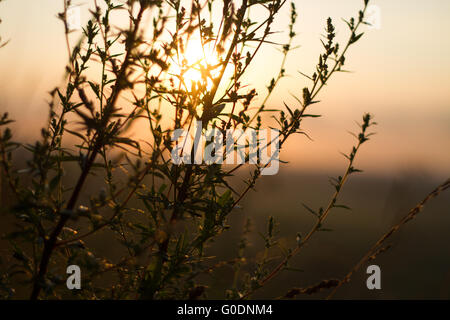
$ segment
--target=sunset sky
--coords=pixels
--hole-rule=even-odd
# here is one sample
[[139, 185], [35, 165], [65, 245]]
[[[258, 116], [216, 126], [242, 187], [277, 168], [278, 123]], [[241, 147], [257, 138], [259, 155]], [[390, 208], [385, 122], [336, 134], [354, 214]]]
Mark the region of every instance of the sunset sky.
[[[346, 131], [357, 130], [353, 120], [359, 120], [364, 112], [373, 112], [378, 123], [377, 134], [362, 150], [358, 164], [368, 172], [387, 175], [400, 170], [422, 170], [437, 175], [447, 176], [450, 172], [450, 38], [447, 33], [450, 28], [450, 0], [376, 0], [370, 2], [381, 9], [381, 29], [367, 29], [364, 38], [352, 48], [347, 57], [347, 69], [354, 72], [337, 74], [320, 96], [321, 103], [312, 106], [310, 112], [322, 114], [323, 118], [306, 120], [304, 124], [314, 143], [301, 136], [291, 140], [281, 155], [282, 159], [290, 161], [289, 168], [297, 168], [334, 170], [344, 167], [344, 161], [338, 151], [349, 151], [353, 139]], [[55, 15], [61, 11], [63, 2], [56, 0], [6, 0], [0, 4], [0, 34], [3, 39], [11, 39], [10, 43], [0, 51], [0, 112], [7, 111], [19, 121], [15, 127], [17, 136], [22, 139], [39, 138], [39, 128], [47, 117], [47, 92], [62, 82], [64, 69], [67, 59], [63, 26]], [[283, 79], [268, 105], [279, 107], [284, 102], [293, 107], [297, 107], [290, 93], [301, 95], [301, 89], [309, 83], [297, 72], [312, 73], [321, 49], [320, 39], [326, 17], [331, 16], [336, 23], [338, 39], [345, 39], [348, 30], [340, 18], [348, 18], [355, 15], [362, 6], [363, 0], [329, 0], [305, 1], [295, 0], [299, 15], [296, 44], [302, 46], [291, 54], [286, 68], [290, 77]], [[268, 46], [260, 53], [251, 75], [247, 79], [263, 96], [264, 87], [277, 72], [281, 61], [281, 54]], [[278, 31], [286, 31], [289, 18], [289, 5], [275, 24]], [[81, 4], [83, 22], [88, 19], [87, 5], [90, 1], [74, 1]], [[283, 34], [273, 38], [283, 42], [287, 35]], [[76, 41], [77, 35], [73, 33], [71, 40]]]

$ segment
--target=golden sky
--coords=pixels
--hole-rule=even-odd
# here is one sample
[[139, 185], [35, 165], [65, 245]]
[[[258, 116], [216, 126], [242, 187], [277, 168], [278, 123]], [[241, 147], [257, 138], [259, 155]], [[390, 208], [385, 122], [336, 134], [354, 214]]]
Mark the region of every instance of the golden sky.
[[[343, 168], [345, 160], [339, 155], [339, 151], [348, 151], [353, 141], [347, 130], [357, 130], [353, 120], [359, 120], [364, 112], [373, 112], [378, 123], [377, 134], [362, 150], [357, 164], [370, 173], [387, 174], [405, 169], [424, 170], [437, 175], [448, 175], [450, 171], [450, 40], [447, 33], [450, 28], [450, 0], [373, 0], [371, 4], [378, 5], [381, 13], [381, 29], [366, 30], [365, 37], [351, 49], [347, 57], [347, 69], [354, 72], [338, 74], [320, 95], [321, 103], [312, 106], [311, 112], [322, 114], [323, 118], [306, 120], [304, 124], [314, 143], [301, 136], [291, 140], [281, 155], [282, 159], [291, 161], [287, 168], [303, 168], [331, 170]], [[13, 118], [20, 120], [15, 128], [18, 138], [39, 137], [39, 128], [47, 117], [47, 92], [61, 83], [67, 56], [62, 25], [55, 16], [61, 10], [63, 2], [58, 0], [6, 0], [0, 4], [0, 16], [3, 22], [0, 26], [1, 37], [12, 41], [0, 51], [0, 112], [9, 111]], [[283, 101], [295, 108], [295, 102], [289, 95], [299, 93], [307, 83], [296, 71], [311, 73], [321, 50], [320, 38], [326, 17], [330, 16], [336, 21], [338, 38], [343, 39], [346, 35], [346, 27], [340, 18], [348, 18], [356, 13], [362, 5], [363, 0], [327, 0], [305, 1], [295, 0], [299, 15], [296, 44], [302, 46], [292, 53], [288, 61], [287, 69], [289, 77], [283, 79], [268, 105], [280, 107]], [[267, 46], [260, 54], [251, 77], [252, 84], [261, 92], [278, 70], [282, 55], [274, 49]], [[275, 25], [279, 31], [287, 31], [289, 11], [288, 5]], [[74, 2], [82, 4], [82, 19], [86, 21], [89, 0]], [[275, 39], [284, 40], [286, 35], [278, 35]]]

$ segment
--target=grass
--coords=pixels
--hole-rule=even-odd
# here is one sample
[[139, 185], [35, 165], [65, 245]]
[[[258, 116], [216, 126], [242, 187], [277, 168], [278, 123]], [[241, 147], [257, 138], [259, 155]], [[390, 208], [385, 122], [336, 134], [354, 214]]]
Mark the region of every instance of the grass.
[[[344, 72], [349, 49], [361, 39], [368, 0], [362, 2], [363, 7], [355, 18], [344, 20], [349, 36], [341, 45], [336, 40], [336, 27], [330, 18], [326, 20], [322, 51], [312, 74], [302, 74], [310, 83], [296, 95], [297, 107], [285, 105], [277, 109], [267, 109], [267, 102], [287, 73], [286, 62], [295, 46], [297, 7], [291, 2], [286, 43], [272, 42], [274, 20], [280, 19], [281, 9], [290, 4], [283, 0], [193, 1], [187, 6], [176, 0], [160, 1], [140, 0], [91, 2], [91, 16], [79, 39], [73, 39], [67, 18], [71, 1], [64, 0], [64, 9], [58, 16], [64, 26], [68, 55], [65, 84], [51, 90], [48, 126], [42, 129], [40, 139], [31, 145], [14, 141], [12, 132], [7, 127], [11, 121], [6, 113], [0, 120], [0, 163], [2, 167], [2, 210], [14, 221], [5, 236], [9, 243], [9, 257], [3, 264], [0, 288], [4, 298], [22, 297], [26, 294], [33, 300], [44, 298], [115, 299], [194, 299], [206, 297], [214, 282], [204, 278], [204, 274], [217, 275], [222, 265], [232, 265], [233, 281], [223, 291], [223, 297], [234, 299], [249, 299], [282, 271], [296, 269], [289, 264], [316, 233], [330, 230], [324, 226], [333, 210], [349, 208], [340, 202], [340, 194], [349, 177], [361, 171], [353, 165], [361, 146], [372, 136], [373, 115], [363, 114], [355, 145], [345, 157], [349, 161], [342, 176], [331, 179], [334, 192], [326, 206], [317, 210], [304, 205], [316, 222], [306, 235], [298, 233], [295, 248], [282, 244], [277, 237], [277, 221], [268, 216], [266, 230], [261, 235], [264, 245], [263, 251], [251, 264], [246, 256], [250, 227], [245, 227], [235, 259], [217, 261], [208, 251], [215, 241], [230, 229], [229, 218], [262, 177], [261, 173], [270, 163], [240, 164], [230, 167], [220, 164], [174, 164], [169, 158], [176, 145], [172, 138], [175, 130], [192, 128], [194, 122], [202, 122], [204, 132], [213, 129], [226, 134], [228, 130], [277, 128], [279, 150], [295, 134], [308, 135], [302, 129], [303, 122], [320, 116], [308, 112], [335, 73]], [[254, 58], [270, 46], [281, 49], [280, 70], [268, 83], [267, 92], [258, 92], [242, 79], [251, 74]], [[82, 290], [68, 291], [65, 285], [65, 269], [74, 263], [82, 269]], [[285, 297], [293, 297], [301, 293], [311, 293], [341, 285], [341, 281], [323, 280], [318, 285], [290, 290]], [[100, 237], [114, 246], [115, 254], [109, 256], [92, 242]], [[137, 125], [145, 125], [148, 139], [139, 140], [130, 133]], [[126, 28], [114, 23], [119, 15], [128, 22]], [[253, 8], [264, 9], [265, 16], [253, 17]], [[17, 165], [25, 150], [27, 154], [25, 168]], [[246, 141], [246, 163], [250, 158], [250, 141]], [[192, 59], [192, 43], [200, 58]], [[274, 249], [282, 254], [274, 264]], [[272, 141], [259, 144], [259, 148], [268, 148]], [[144, 21], [152, 21], [151, 28], [144, 28]], [[187, 153], [193, 157], [195, 150], [193, 146]]]

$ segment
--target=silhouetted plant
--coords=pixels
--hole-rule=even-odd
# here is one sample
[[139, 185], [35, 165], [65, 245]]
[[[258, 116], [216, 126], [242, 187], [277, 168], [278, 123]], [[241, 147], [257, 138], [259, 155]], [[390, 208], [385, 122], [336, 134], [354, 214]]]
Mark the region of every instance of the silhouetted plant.
[[[15, 284], [31, 289], [31, 298], [68, 298], [73, 294], [81, 298], [146, 299], [195, 299], [205, 296], [208, 285], [198, 283], [198, 275], [214, 272], [223, 262], [211, 264], [205, 250], [208, 244], [228, 228], [227, 217], [253, 187], [267, 164], [255, 163], [243, 189], [230, 179], [243, 165], [230, 168], [220, 164], [174, 164], [169, 157], [175, 146], [172, 136], [176, 129], [191, 128], [196, 121], [201, 121], [204, 131], [214, 128], [225, 134], [227, 129], [264, 128], [263, 112], [272, 115], [279, 130], [279, 149], [283, 147], [288, 138], [297, 133], [306, 135], [301, 126], [303, 119], [319, 117], [306, 112], [335, 72], [343, 72], [348, 49], [361, 38], [360, 29], [369, 0], [365, 0], [358, 17], [346, 21], [351, 35], [343, 46], [336, 42], [334, 26], [330, 18], [326, 22], [323, 50], [313, 73], [306, 76], [312, 84], [302, 89], [298, 98], [299, 108], [284, 107], [276, 110], [266, 108], [267, 102], [280, 80], [286, 75], [285, 62], [294, 45], [297, 10], [292, 1], [287, 43], [279, 45], [271, 41], [274, 20], [279, 16], [286, 0], [192, 1], [187, 9], [179, 0], [156, 1], [138, 0], [93, 2], [92, 17], [83, 29], [83, 37], [71, 47], [67, 11], [72, 1], [67, 0], [59, 17], [64, 24], [69, 57], [65, 85], [52, 90], [48, 126], [41, 131], [41, 139], [31, 145], [14, 142], [10, 128], [2, 129], [0, 135], [0, 150], [2, 171], [11, 195], [9, 203], [2, 205], [2, 210], [15, 217], [14, 230], [5, 236], [11, 243], [12, 260], [5, 261], [0, 285], [5, 297], [13, 297]], [[314, 210], [306, 207], [318, 220], [306, 237], [297, 234], [298, 247], [288, 250], [278, 266], [270, 271], [268, 251], [277, 243], [274, 218], [269, 219], [267, 232], [263, 236], [267, 252], [252, 273], [242, 272], [246, 243], [244, 234], [237, 259], [230, 261], [235, 271], [235, 281], [223, 296], [234, 299], [246, 298], [281, 271], [315, 232], [325, 230], [323, 225], [332, 208], [345, 207], [337, 202], [340, 191], [350, 175], [360, 171], [352, 164], [361, 145], [368, 140], [372, 117], [367, 113], [363, 118], [356, 145], [347, 156], [349, 163], [344, 175], [332, 181], [336, 191], [325, 209]], [[257, 93], [242, 77], [251, 71], [254, 59], [264, 45], [279, 46], [283, 55], [280, 71], [270, 82], [261, 102], [254, 101]], [[115, 261], [102, 256], [84, 241], [106, 230], [105, 234], [123, 255]], [[68, 291], [65, 286], [65, 268], [73, 263], [83, 270], [82, 290]], [[17, 149], [25, 149], [31, 154], [25, 168], [16, 168], [14, 156]], [[196, 36], [199, 40], [198, 49], [203, 57], [197, 61], [189, 61], [186, 55]], [[147, 125], [145, 144], [135, 138], [130, 130], [138, 125]], [[123, 14], [128, 20], [128, 27], [112, 24], [113, 17]], [[94, 193], [89, 191], [89, 180], [98, 179], [103, 186]], [[250, 12], [253, 7], [264, 8], [266, 16], [253, 17]], [[96, 281], [106, 277], [108, 272], [114, 280], [108, 288]], [[64, 177], [76, 164], [78, 170], [75, 182]], [[5, 113], [0, 122], [2, 128], [11, 122]], [[150, 28], [143, 28], [146, 20], [153, 22]], [[191, 159], [196, 155], [192, 146]], [[327, 281], [319, 287], [329, 286]]]
[[450, 188], [450, 179], [448, 179], [432, 191], [419, 203], [408, 212], [399, 222], [394, 225], [384, 234], [376, 242], [361, 259], [345, 276], [342, 280], [334, 282], [332, 287], [334, 287], [332, 292], [328, 295], [327, 299], [332, 298], [338, 289], [344, 284], [349, 282], [353, 274], [361, 268], [365, 264], [376, 259], [377, 256], [385, 252], [391, 248], [391, 245], [386, 243], [393, 235], [399, 231], [401, 227], [415, 218], [422, 210], [428, 202]]

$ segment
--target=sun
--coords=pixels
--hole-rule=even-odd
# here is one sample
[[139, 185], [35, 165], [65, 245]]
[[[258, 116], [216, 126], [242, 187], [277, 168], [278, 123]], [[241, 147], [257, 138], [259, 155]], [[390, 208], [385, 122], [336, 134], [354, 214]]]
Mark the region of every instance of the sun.
[[184, 90], [190, 91], [192, 88], [194, 83], [206, 84], [206, 89], [211, 90], [213, 83], [213, 79], [220, 75], [221, 64], [216, 51], [215, 51], [213, 43], [203, 44], [199, 38], [190, 38], [183, 52], [179, 52], [179, 54], [174, 56], [174, 60], [170, 68], [170, 73], [174, 75], [178, 78], [178, 84], [181, 84]]

